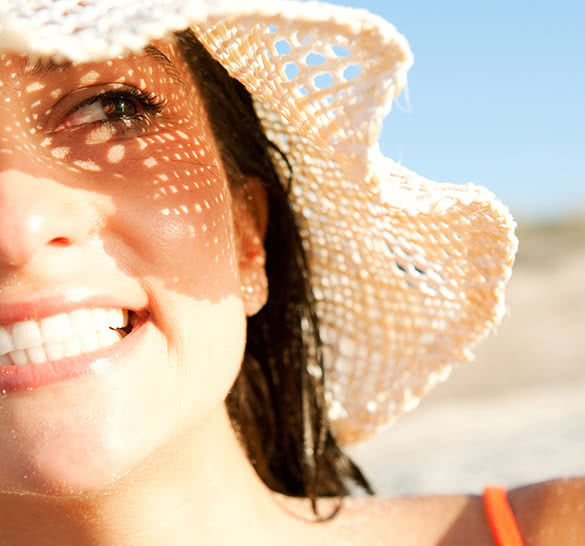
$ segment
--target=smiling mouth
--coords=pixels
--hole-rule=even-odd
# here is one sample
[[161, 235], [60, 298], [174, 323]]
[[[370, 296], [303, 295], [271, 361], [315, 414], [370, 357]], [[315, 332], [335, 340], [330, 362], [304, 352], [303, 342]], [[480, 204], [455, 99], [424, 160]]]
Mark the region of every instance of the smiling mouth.
[[23, 366], [53, 362], [93, 352], [115, 344], [124, 339], [145, 317], [135, 311], [117, 308], [93, 308], [89, 309], [78, 309], [69, 313], [63, 313], [36, 320], [23, 321], [0, 326], [0, 366]]

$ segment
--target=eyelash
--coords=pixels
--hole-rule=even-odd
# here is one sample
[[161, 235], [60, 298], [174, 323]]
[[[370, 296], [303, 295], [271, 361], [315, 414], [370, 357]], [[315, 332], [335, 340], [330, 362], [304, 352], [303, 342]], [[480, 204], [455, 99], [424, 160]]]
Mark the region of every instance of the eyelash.
[[101, 120], [97, 120], [85, 123], [73, 127], [74, 129], [83, 128], [90, 128], [99, 126], [106, 127], [117, 130], [119, 135], [125, 135], [129, 133], [143, 131], [149, 127], [154, 116], [162, 112], [166, 106], [166, 100], [159, 97], [154, 93], [146, 93], [136, 88], [129, 87], [121, 90], [112, 90], [101, 92], [88, 100], [83, 102], [70, 112], [69, 117], [78, 110], [102, 100], [129, 99], [138, 103], [142, 111], [132, 116], [121, 116], [116, 118]]

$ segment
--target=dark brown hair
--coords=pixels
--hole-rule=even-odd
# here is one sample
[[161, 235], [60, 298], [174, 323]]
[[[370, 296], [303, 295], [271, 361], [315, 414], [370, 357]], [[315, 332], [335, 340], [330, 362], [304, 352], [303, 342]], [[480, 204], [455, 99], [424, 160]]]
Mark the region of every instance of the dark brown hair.
[[318, 496], [345, 496], [352, 484], [372, 493], [371, 487], [357, 466], [341, 451], [330, 430], [326, 416], [324, 395], [322, 347], [307, 261], [296, 219], [287, 196], [295, 176], [289, 164], [289, 179], [281, 182], [272, 161], [272, 153], [283, 154], [267, 139], [253, 106], [252, 98], [243, 85], [229, 76], [224, 68], [210, 56], [190, 30], [177, 34], [179, 48], [190, 67], [210, 118], [210, 123], [231, 183], [237, 184], [243, 175], [257, 177], [263, 181], [268, 200], [269, 218], [265, 242], [269, 291], [268, 301], [261, 311], [248, 319], [247, 344], [241, 371], [227, 399], [228, 411], [250, 460], [261, 478], [271, 489], [288, 495], [312, 498], [314, 511]]

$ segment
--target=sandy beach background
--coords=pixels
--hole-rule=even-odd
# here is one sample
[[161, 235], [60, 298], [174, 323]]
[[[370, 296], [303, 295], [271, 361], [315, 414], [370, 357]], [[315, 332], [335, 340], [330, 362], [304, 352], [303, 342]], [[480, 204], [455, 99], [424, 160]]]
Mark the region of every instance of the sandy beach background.
[[561, 476], [585, 474], [585, 218], [574, 217], [540, 223], [523, 223], [519, 228], [520, 247], [515, 269], [507, 293], [508, 314], [498, 331], [477, 348], [475, 362], [456, 367], [448, 381], [440, 385], [424, 399], [418, 409], [404, 417], [370, 441], [352, 448], [350, 452], [365, 471], [379, 494], [390, 496], [419, 493], [479, 492], [488, 482], [514, 486]]

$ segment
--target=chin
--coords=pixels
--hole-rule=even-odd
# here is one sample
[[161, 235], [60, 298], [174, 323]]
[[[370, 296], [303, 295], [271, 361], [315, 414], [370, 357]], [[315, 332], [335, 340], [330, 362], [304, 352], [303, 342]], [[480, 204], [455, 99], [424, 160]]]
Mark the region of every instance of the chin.
[[102, 414], [101, 416], [71, 424], [62, 422], [58, 426], [54, 418], [38, 423], [35, 429], [22, 425], [19, 434], [15, 430], [3, 429], [0, 438], [3, 449], [0, 455], [0, 489], [7, 492], [70, 496], [98, 493], [112, 487], [122, 477], [141, 464], [163, 439], [157, 436], [150, 430], [144, 430], [141, 435], [136, 429], [131, 431], [124, 425], [116, 422], [114, 414]]
[[22, 464], [10, 469], [10, 475], [1, 475], [2, 493], [30, 494], [65, 497], [74, 497], [100, 494], [113, 487], [122, 476], [130, 471], [131, 466], [120, 464], [114, 465], [109, 462], [105, 464], [101, 461], [89, 460], [87, 459], [79, 464], [67, 464], [68, 460], [47, 462], [34, 462]]
[[[229, 301], [219, 305], [207, 305], [193, 315], [205, 319], [196, 334], [174, 331], [182, 343], [170, 344], [163, 330], [153, 327], [147, 333], [144, 350], [139, 357], [112, 366], [99, 375], [92, 374], [44, 387], [35, 391], [10, 395], [0, 401], [0, 492], [25, 494], [29, 493], [58, 496], [79, 496], [103, 493], [133, 474], [133, 478], [140, 479], [141, 469], [172, 464], [172, 460], [163, 460], [162, 454], [174, 454], [188, 435], [196, 438], [198, 429], [204, 428], [218, 408], [224, 411], [224, 400], [239, 370], [245, 341], [245, 320], [239, 302]], [[179, 346], [181, 350], [169, 351], [168, 346]]]

